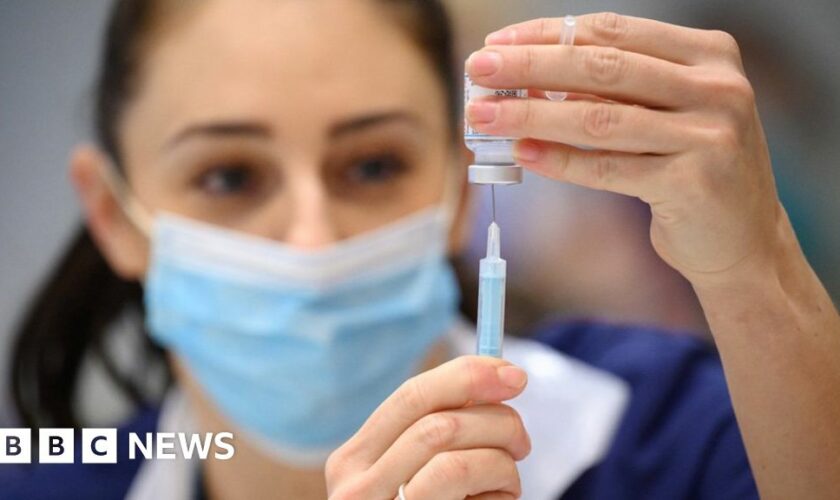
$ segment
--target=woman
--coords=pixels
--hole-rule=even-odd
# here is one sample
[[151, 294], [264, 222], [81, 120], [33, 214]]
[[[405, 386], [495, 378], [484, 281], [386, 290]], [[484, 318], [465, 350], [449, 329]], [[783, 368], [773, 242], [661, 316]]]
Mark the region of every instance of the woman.
[[[509, 341], [505, 361], [470, 356], [469, 328], [454, 322], [457, 293], [447, 256], [457, 254], [463, 187], [450, 41], [444, 13], [436, 2], [414, 0], [212, 1], [180, 3], [122, 0], [113, 12], [98, 89], [97, 122], [101, 148], [80, 147], [70, 168], [87, 216], [87, 230], [37, 303], [18, 340], [14, 386], [21, 412], [32, 427], [75, 425], [72, 390], [83, 353], [102, 347], [105, 327], [139, 300], [142, 282], [147, 330], [171, 365], [175, 381], [162, 407], [140, 412], [122, 431], [235, 432], [235, 458], [200, 463], [124, 460], [110, 469], [79, 465], [68, 469], [4, 470], [6, 494], [20, 498], [58, 491], [88, 498], [395, 498], [753, 498], [756, 491], [719, 365], [707, 349], [691, 340], [669, 338], [655, 332], [585, 323], [547, 326], [539, 342]], [[466, 117], [483, 132], [523, 136], [516, 153], [524, 166], [559, 179], [641, 197], [654, 208], [651, 236], [660, 255], [693, 283], [718, 343], [758, 486], [769, 497], [819, 497], [832, 493], [837, 406], [822, 399], [838, 380], [837, 312], [802, 258], [775, 194], [766, 149], [734, 43], [724, 35], [612, 15], [582, 16], [578, 48], [557, 48], [558, 25], [553, 19], [526, 23], [488, 36], [488, 47], [470, 57], [466, 69], [481, 86], [576, 91], [570, 102], [487, 100], [470, 103]], [[586, 144], [602, 151], [575, 150], [561, 144]], [[127, 393], [143, 401], [134, 384], [125, 381]]]

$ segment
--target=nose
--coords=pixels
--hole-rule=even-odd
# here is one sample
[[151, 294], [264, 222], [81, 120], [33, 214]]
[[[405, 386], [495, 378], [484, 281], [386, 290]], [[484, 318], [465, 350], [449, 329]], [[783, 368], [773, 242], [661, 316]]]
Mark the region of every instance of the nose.
[[287, 227], [282, 239], [286, 244], [303, 249], [315, 249], [336, 243], [339, 239], [330, 207], [330, 200], [325, 187], [319, 179], [312, 178], [299, 181], [290, 187], [291, 202], [290, 207], [291, 211]]

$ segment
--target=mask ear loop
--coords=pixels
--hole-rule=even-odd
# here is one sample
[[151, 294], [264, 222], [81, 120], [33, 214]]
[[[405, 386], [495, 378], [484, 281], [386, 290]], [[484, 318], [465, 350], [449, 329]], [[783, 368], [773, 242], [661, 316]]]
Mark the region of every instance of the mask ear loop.
[[151, 240], [153, 232], [154, 218], [151, 211], [139, 202], [129, 186], [123, 174], [117, 170], [116, 165], [112, 160], [108, 159], [102, 173], [104, 181], [116, 199], [122, 211], [141, 233]]

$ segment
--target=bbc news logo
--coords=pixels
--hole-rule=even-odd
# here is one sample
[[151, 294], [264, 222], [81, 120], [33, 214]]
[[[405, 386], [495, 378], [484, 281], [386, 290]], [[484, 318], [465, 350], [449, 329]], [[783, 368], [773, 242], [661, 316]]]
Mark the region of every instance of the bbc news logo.
[[[180, 458], [206, 460], [211, 457], [218, 460], [228, 460], [234, 457], [233, 434], [229, 432], [194, 434], [188, 433], [158, 432], [141, 435], [134, 433], [128, 434], [128, 460], [142, 459], [173, 460]], [[38, 462], [44, 464], [73, 464], [76, 459], [76, 438], [80, 437], [81, 461], [87, 464], [115, 464], [118, 460], [118, 441], [116, 429], [83, 429], [80, 436], [72, 429], [57, 429], [43, 428], [38, 431]], [[32, 431], [28, 429], [0, 429], [0, 464], [29, 464], [33, 462], [32, 443]]]

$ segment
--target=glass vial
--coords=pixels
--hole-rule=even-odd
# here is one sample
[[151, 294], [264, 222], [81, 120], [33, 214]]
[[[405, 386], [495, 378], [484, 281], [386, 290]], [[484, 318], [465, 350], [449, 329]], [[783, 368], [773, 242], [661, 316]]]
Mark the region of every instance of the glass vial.
[[[474, 164], [469, 166], [469, 182], [477, 184], [517, 184], [522, 182], [522, 167], [517, 165], [514, 159], [513, 150], [516, 139], [511, 137], [501, 137], [481, 133], [472, 128], [465, 119], [465, 144], [475, 155]], [[464, 85], [465, 105], [472, 99], [485, 96], [496, 96], [522, 98], [527, 98], [527, 90], [521, 89], [493, 90], [474, 85], [469, 76], [465, 75]]]

